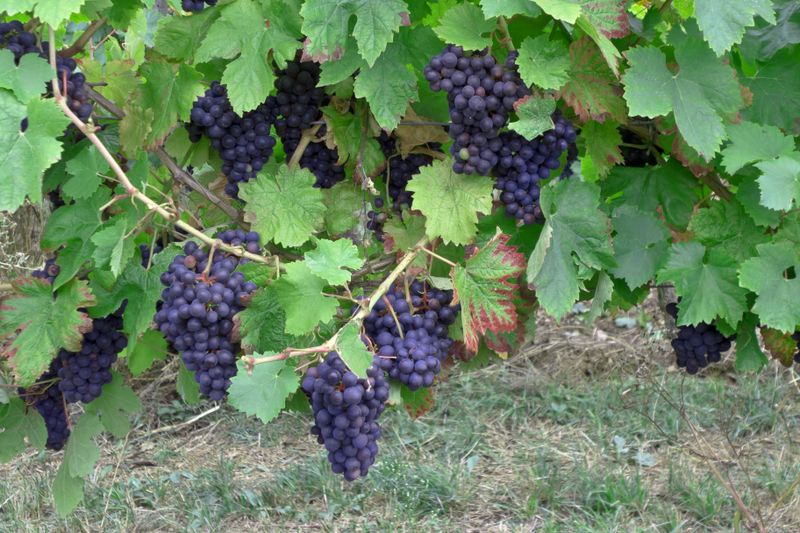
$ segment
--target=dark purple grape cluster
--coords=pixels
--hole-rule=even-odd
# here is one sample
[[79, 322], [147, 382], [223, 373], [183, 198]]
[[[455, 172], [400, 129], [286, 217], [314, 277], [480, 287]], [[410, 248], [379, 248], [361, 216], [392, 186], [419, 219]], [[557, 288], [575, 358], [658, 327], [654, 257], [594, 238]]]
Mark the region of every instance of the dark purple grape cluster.
[[118, 355], [127, 345], [127, 338], [122, 331], [122, 322], [121, 313], [116, 313], [104, 318], [94, 319], [92, 323], [92, 330], [84, 334], [80, 352], [70, 352], [62, 349], [58, 356], [58, 387], [68, 403], [82, 402], [87, 404], [100, 396], [103, 386], [112, 380], [111, 367], [116, 360]]
[[[230, 380], [237, 372], [236, 357], [240, 347], [231, 339], [234, 315], [243, 309], [250, 295], [256, 288], [256, 284], [245, 280], [242, 272], [233, 272], [240, 262], [236, 256], [216, 251], [212, 257], [194, 242], [189, 240], [184, 246], [184, 254], [175, 256], [167, 271], [160, 278], [165, 288], [162, 292], [162, 304], [155, 315], [155, 321], [167, 340], [180, 352], [183, 361], [188, 369], [194, 372], [202, 394], [213, 400], [222, 400], [230, 384]], [[258, 250], [258, 235], [254, 233], [245, 234], [241, 231], [225, 231], [217, 237], [231, 244], [242, 245], [249, 250]]]
[[206, 6], [213, 6], [217, 4], [218, 0], [182, 0], [182, 6], [183, 10], [190, 12], [199, 12], [203, 10]]
[[[403, 159], [398, 152], [395, 139], [382, 132], [378, 139], [383, 155], [388, 159], [384, 176], [387, 182], [388, 193], [395, 209], [400, 209], [404, 206], [408, 207], [412, 206], [413, 193], [406, 190], [407, 184], [415, 175], [419, 173], [421, 168], [432, 163], [433, 157], [427, 154], [411, 153]], [[441, 145], [435, 144], [430, 147], [437, 151], [441, 149]]]
[[378, 302], [363, 322], [365, 334], [376, 350], [376, 362], [391, 378], [398, 379], [412, 390], [431, 385], [447, 355], [453, 341], [449, 337], [449, 326], [455, 322], [460, 306], [452, 306], [453, 292], [435, 289], [420, 281], [414, 281], [409, 290], [410, 302], [406, 300], [403, 286], [395, 286]]
[[190, 122], [187, 126], [191, 142], [198, 142], [203, 135], [210, 139], [211, 146], [219, 152], [223, 161], [222, 170], [228, 180], [225, 190], [227, 194], [233, 198], [238, 198], [238, 185], [255, 177], [267, 162], [272, 154], [276, 141], [270, 134], [272, 123], [272, 111], [265, 103], [241, 116], [235, 113], [228, 98], [226, 88], [218, 82], [213, 82], [205, 94], [194, 102], [190, 115]]
[[159, 237], [155, 242], [152, 248], [147, 244], [140, 244], [139, 248], [141, 255], [141, 263], [144, 268], [148, 268], [150, 264], [152, 257], [163, 251], [163, 242]]
[[19, 393], [29, 404], [32, 400], [35, 407], [44, 420], [47, 431], [46, 448], [53, 450], [61, 450], [69, 437], [70, 431], [66, 408], [66, 403], [62, 394], [57, 385], [57, 365], [58, 359], [54, 359], [46, 373], [38, 377], [37, 384], [26, 389], [19, 389]]
[[52, 284], [60, 272], [60, 267], [56, 263], [56, 256], [46, 259], [44, 266], [39, 270], [35, 270], [31, 273], [34, 278], [45, 280], [49, 283]]
[[361, 379], [347, 368], [337, 352], [329, 352], [323, 362], [317, 366], [309, 368], [302, 382], [302, 388], [309, 398], [315, 423], [310, 431], [328, 451], [328, 458], [334, 473], [342, 474], [346, 480], [351, 481], [366, 475], [375, 461], [378, 451], [377, 441], [381, 435], [378, 419], [389, 396], [389, 387], [380, 368], [374, 364], [367, 371], [367, 379]]
[[448, 45], [443, 52], [432, 58], [424, 70], [424, 74], [432, 90], [447, 92], [450, 115], [449, 135], [453, 140], [450, 150], [454, 158], [453, 171], [457, 173], [488, 175], [497, 162], [499, 145], [495, 142], [501, 129], [505, 126], [517, 100], [531, 93], [517, 72], [516, 53], [512, 52], [503, 64], [497, 63], [496, 59], [485, 50], [468, 54], [460, 46]]
[[559, 168], [561, 154], [575, 143], [576, 134], [572, 124], [557, 111], [553, 116], [554, 128], [529, 141], [514, 131], [503, 132], [497, 139], [499, 157], [494, 172], [496, 178], [495, 187], [500, 193], [500, 199], [505, 206], [505, 213], [529, 224], [543, 221], [539, 203], [540, 181], [550, 177], [552, 171]]
[[367, 222], [366, 227], [373, 232], [378, 242], [383, 242], [384, 236], [383, 226], [388, 218], [387, 212], [381, 211], [385, 204], [383, 198], [377, 196], [373, 201], [374, 209], [369, 210], [367, 213]]
[[[318, 63], [290, 61], [285, 69], [278, 71], [275, 83], [276, 95], [268, 99], [267, 106], [271, 108], [274, 115], [275, 129], [283, 144], [287, 159], [291, 159], [300, 142], [304, 130], [310, 128], [313, 122], [321, 119], [322, 115], [320, 108], [328, 103], [329, 99], [322, 88], [318, 87], [320, 68]], [[337, 150], [328, 148], [323, 142], [312, 142], [305, 149], [299, 161], [300, 167], [310, 170], [316, 177], [315, 187], [329, 188], [345, 178], [344, 168], [337, 164], [339, 157]], [[324, 125], [317, 134], [318, 138], [324, 137]]]
[[[722, 353], [730, 349], [733, 337], [724, 337], [713, 324], [701, 323], [695, 326], [678, 326], [679, 334], [670, 342], [676, 354], [676, 363], [678, 367], [685, 368], [688, 374], [696, 374], [701, 368], [705, 368], [708, 364], [720, 362]], [[678, 310], [675, 302], [666, 305], [666, 310], [673, 319], [677, 319]]]
[[[629, 167], [642, 167], [656, 165], [657, 161], [653, 154], [645, 145], [646, 141], [641, 138], [636, 134], [626, 129], [621, 129], [621, 137], [624, 144], [620, 148], [623, 158], [623, 165]], [[633, 147], [632, 144], [643, 146], [644, 147]]]
[[[75, 71], [77, 64], [73, 58], [64, 58], [57, 56], [56, 58], [58, 83], [60, 92], [66, 97], [69, 108], [84, 122], [90, 118], [93, 108], [89, 98], [84, 74]], [[0, 48], [6, 48], [14, 54], [15, 61], [17, 65], [23, 55], [34, 53], [49, 61], [49, 46], [46, 41], [41, 43], [41, 47], [37, 45], [36, 35], [25, 31], [21, 21], [13, 20], [8, 22], [0, 23]], [[21, 130], [25, 131], [28, 125], [26, 117], [21, 123]]]

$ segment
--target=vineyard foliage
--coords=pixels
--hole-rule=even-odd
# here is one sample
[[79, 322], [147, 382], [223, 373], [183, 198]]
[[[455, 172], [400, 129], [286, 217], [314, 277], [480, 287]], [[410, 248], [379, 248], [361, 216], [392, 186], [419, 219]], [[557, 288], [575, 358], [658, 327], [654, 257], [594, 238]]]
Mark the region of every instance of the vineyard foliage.
[[223, 401], [267, 423], [285, 410], [304, 410], [335, 471], [353, 481], [379, 460], [380, 414], [388, 403], [418, 414], [431, 407], [434, 385], [449, 373], [499, 362], [533, 337], [537, 307], [560, 321], [579, 300], [593, 300], [588, 318], [641, 303], [655, 285], [673, 286], [680, 301], [668, 309], [682, 329], [674, 342], [678, 364], [693, 374], [731, 350], [738, 370], [759, 371], [773, 357], [788, 366], [796, 359], [800, 302], [800, 10], [793, 0], [443, 0], [80, 0], [67, 2], [4, 0], [0, 7], [0, 210], [13, 212], [28, 202], [52, 206], [40, 246], [54, 258], [39, 272], [13, 280], [0, 311], [0, 460], [7, 461], [28, 449], [65, 449], [53, 489], [56, 510], [65, 515], [81, 503], [84, 481], [101, 455], [95, 439], [104, 432], [124, 438], [141, 403], [125, 380], [156, 367], [177, 373], [176, 389], [186, 402]]

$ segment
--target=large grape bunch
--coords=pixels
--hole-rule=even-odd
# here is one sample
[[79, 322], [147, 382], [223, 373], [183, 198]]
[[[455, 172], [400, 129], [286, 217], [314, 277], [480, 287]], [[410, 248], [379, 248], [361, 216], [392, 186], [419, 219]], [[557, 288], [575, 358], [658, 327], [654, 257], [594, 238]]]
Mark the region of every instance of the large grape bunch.
[[500, 147], [498, 152], [499, 158], [493, 173], [496, 178], [495, 187], [500, 193], [500, 200], [505, 206], [506, 214], [517, 218], [527, 224], [541, 222], [543, 218], [539, 202], [540, 182], [550, 177], [553, 170], [559, 168], [561, 154], [575, 144], [576, 134], [572, 124], [558, 111], [553, 114], [554, 128], [529, 141], [514, 131], [502, 132], [498, 138]]
[[[184, 254], [175, 256], [167, 271], [160, 278], [165, 288], [162, 292], [162, 304], [155, 316], [155, 321], [167, 340], [179, 351], [187, 368], [195, 373], [195, 378], [199, 385], [201, 394], [213, 400], [220, 400], [224, 397], [233, 377], [237, 372], [236, 357], [240, 347], [231, 338], [234, 315], [243, 309], [249, 296], [256, 288], [255, 283], [245, 280], [242, 272], [233, 272], [240, 262], [237, 257], [217, 251], [212, 257], [194, 242], [189, 240], [184, 246]], [[251, 252], [259, 252], [259, 235], [254, 232], [245, 233], [240, 230], [227, 230], [216, 236], [224, 242], [242, 247]]]
[[346, 480], [351, 481], [366, 475], [375, 461], [378, 451], [377, 441], [381, 435], [378, 419], [389, 396], [389, 388], [382, 371], [374, 363], [367, 371], [367, 379], [361, 379], [347, 368], [337, 352], [329, 352], [324, 361], [317, 366], [309, 368], [302, 382], [302, 388], [309, 398], [315, 422], [311, 431], [328, 452], [328, 458], [334, 473], [342, 474]]
[[[407, 184], [415, 175], [419, 173], [422, 167], [432, 163], [433, 157], [427, 154], [417, 153], [410, 153], [404, 158], [398, 153], [396, 140], [382, 131], [378, 139], [384, 156], [387, 160], [386, 168], [384, 175], [387, 183], [388, 195], [392, 200], [394, 209], [400, 209], [404, 206], [411, 207], [414, 193], [406, 190]], [[441, 146], [436, 143], [431, 146], [432, 150], [440, 150]]]
[[206, 6], [213, 6], [217, 4], [218, 0], [182, 0], [181, 6], [185, 11], [194, 12], [199, 12], [203, 10]]
[[28, 404], [32, 403], [44, 420], [47, 432], [46, 448], [53, 450], [61, 450], [69, 437], [70, 431], [65, 400], [57, 384], [57, 358], [51, 362], [49, 369], [37, 379], [37, 384], [31, 387], [18, 389], [20, 394]]
[[227, 176], [226, 194], [233, 198], [238, 198], [238, 185], [255, 177], [267, 162], [272, 154], [276, 141], [270, 134], [272, 123], [272, 112], [265, 103], [241, 116], [235, 113], [229, 100], [225, 86], [217, 82], [213, 82], [205, 94], [194, 102], [190, 115], [190, 122], [187, 126], [191, 142], [198, 142], [204, 135], [210, 139], [211, 146], [219, 152], [223, 161], [222, 172]]
[[[90, 118], [93, 108], [88, 95], [85, 75], [79, 72], [75, 72], [77, 65], [75, 59], [56, 56], [57, 76], [60, 93], [66, 97], [68, 106], [81, 120], [86, 121]], [[34, 34], [24, 31], [24, 25], [19, 21], [13, 20], [8, 22], [0, 23], [0, 48], [5, 48], [13, 53], [16, 65], [25, 54], [36, 54], [48, 61], [49, 46], [47, 41], [42, 42], [40, 47]], [[22, 121], [21, 128], [23, 132], [27, 129], [27, 118]]]
[[[310, 128], [314, 122], [322, 118], [321, 107], [327, 104], [329, 99], [322, 88], [318, 87], [320, 68], [317, 63], [289, 61], [285, 69], [278, 72], [275, 83], [276, 95], [268, 100], [268, 105], [274, 113], [275, 129], [283, 144], [287, 158], [291, 158], [299, 144], [304, 130]], [[337, 163], [339, 157], [338, 150], [329, 148], [322, 142], [318, 142], [325, 132], [323, 126], [319, 131], [315, 140], [306, 147], [299, 161], [300, 167], [310, 170], [316, 177], [315, 187], [330, 188], [336, 183], [343, 180], [345, 176], [343, 167]]]
[[449, 336], [449, 326], [455, 322], [460, 307], [451, 305], [453, 296], [451, 291], [435, 290], [422, 281], [414, 281], [409, 288], [410, 303], [406, 298], [403, 285], [396, 285], [378, 302], [364, 320], [364, 332], [375, 349], [378, 365], [392, 378], [397, 379], [408, 386], [410, 390], [431, 386], [445, 359], [452, 342]]
[[[722, 353], [730, 349], [733, 337], [726, 337], [712, 324], [701, 323], [695, 326], [678, 326], [679, 331], [678, 336], [671, 341], [672, 346], [676, 355], [676, 363], [678, 367], [685, 368], [688, 374], [696, 374], [701, 368], [705, 368], [708, 364], [720, 362]], [[677, 320], [677, 304], [673, 302], [666, 306], [667, 313]]]
[[450, 115], [449, 135], [453, 140], [450, 150], [454, 157], [453, 170], [457, 173], [488, 175], [497, 162], [501, 142], [498, 137], [501, 129], [507, 124], [509, 115], [517, 101], [531, 92], [521, 80], [515, 62], [517, 54], [513, 51], [501, 65], [485, 50], [467, 55], [460, 46], [448, 45], [440, 54], [434, 56], [424, 70], [424, 74], [432, 90], [447, 92]]

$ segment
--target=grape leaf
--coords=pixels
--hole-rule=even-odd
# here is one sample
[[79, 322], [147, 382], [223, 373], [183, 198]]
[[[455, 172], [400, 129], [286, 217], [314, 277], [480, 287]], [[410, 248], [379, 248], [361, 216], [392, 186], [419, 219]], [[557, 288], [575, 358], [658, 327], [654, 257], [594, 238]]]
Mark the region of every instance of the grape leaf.
[[[231, 380], [231, 385], [228, 394], [228, 402], [238, 410], [248, 415], [255, 415], [262, 423], [267, 423], [277, 417], [285, 406], [286, 400], [298, 388], [300, 380], [294, 369], [294, 364], [285, 359], [260, 364], [253, 367], [252, 373], [248, 372], [243, 362], [238, 362], [238, 372]], [[274, 355], [273, 351], [262, 354], [255, 354], [256, 356], [265, 355]]]
[[109, 164], [93, 145], [84, 148], [73, 158], [66, 163], [66, 171], [73, 177], [64, 183], [61, 189], [62, 194], [74, 199], [84, 199], [90, 197], [95, 193], [102, 182], [102, 176], [108, 173], [110, 169]]
[[372, 364], [373, 360], [373, 353], [367, 349], [360, 333], [360, 325], [352, 321], [345, 326], [337, 337], [336, 346], [338, 353], [349, 369], [359, 377], [365, 378], [367, 370]]
[[335, 298], [325, 297], [322, 292], [326, 284], [324, 280], [314, 274], [304, 262], [294, 262], [286, 264], [286, 273], [272, 284], [272, 288], [277, 299], [285, 311], [286, 321], [285, 331], [290, 334], [297, 335], [309, 332], [321, 322], [326, 322], [334, 316], [338, 306]]
[[96, 463], [99, 459], [101, 450], [93, 440], [103, 432], [103, 426], [96, 414], [86, 413], [79, 418], [77, 423], [72, 426], [70, 435], [66, 445], [64, 457], [69, 473], [73, 477], [85, 477], [92, 472]]
[[605, 120], [604, 122], [590, 121], [583, 125], [581, 129], [581, 137], [585, 140], [586, 152], [594, 163], [597, 174], [602, 177], [606, 176], [614, 166], [623, 162], [623, 157], [620, 148], [622, 141], [618, 128], [618, 124], [612, 120]]
[[103, 229], [96, 232], [91, 239], [96, 246], [92, 256], [97, 268], [108, 266], [114, 278], [119, 276], [127, 262], [134, 256], [135, 244], [132, 239], [124, 239], [125, 235], [128, 229], [126, 216], [118, 216], [105, 224]]
[[666, 57], [662, 51], [654, 47], [636, 47], [625, 52], [630, 66], [623, 76], [625, 95], [631, 115], [640, 115], [653, 118], [673, 112], [679, 130], [686, 142], [708, 161], [718, 149], [726, 135], [723, 119], [732, 118], [743, 105], [741, 92], [731, 67], [718, 60], [704, 42], [692, 32], [688, 35], [675, 28], [670, 34], [670, 41], [675, 45], [675, 57], [680, 68], [676, 76], [667, 68]]
[[594, 44], [588, 37], [584, 37], [570, 44], [569, 53], [570, 62], [569, 81], [560, 89], [560, 95], [573, 110], [583, 122], [593, 119], [601, 122], [609, 117], [619, 122], [625, 122], [627, 118], [627, 109], [615, 76]]
[[320, 79], [317, 86], [325, 86], [337, 84], [348, 78], [357, 70], [365, 64], [364, 60], [359, 56], [354, 39], [348, 38], [343, 50], [341, 57], [337, 60], [327, 61], [320, 66]]
[[777, 15], [775, 23], [771, 24], [760, 18], [755, 20], [755, 27], [748, 29], [739, 49], [746, 57], [756, 59], [760, 61], [767, 61], [775, 55], [780, 49], [789, 48], [793, 45], [800, 43], [800, 5], [794, 0], [775, 0], [773, 4]]
[[757, 371], [764, 367], [769, 361], [767, 357], [761, 349], [756, 331], [758, 327], [758, 319], [754, 314], [747, 312], [742, 320], [736, 333], [736, 359], [735, 364], [736, 370], [740, 372], [747, 371]]
[[[146, 142], [151, 145], [155, 145], [164, 139], [176, 122], [180, 120], [185, 122], [189, 120], [189, 116], [194, 100], [203, 93], [205, 89], [200, 82], [202, 75], [193, 68], [185, 64], [175, 66], [163, 61], [153, 61], [143, 64], [140, 70], [142, 75], [146, 80], [142, 88], [141, 106], [152, 111], [154, 116], [150, 122], [151, 128], [146, 137]], [[127, 115], [121, 122], [129, 120]]]
[[744, 209], [757, 225], [763, 226], [774, 227], [780, 223], [781, 219], [781, 212], [764, 207], [760, 202], [761, 198], [761, 193], [757, 181], [748, 177], [740, 182], [735, 195], [738, 201], [742, 204]]
[[555, 100], [549, 97], [539, 98], [535, 98], [532, 96], [527, 96], [515, 102], [514, 107], [518, 119], [508, 125], [509, 129], [514, 130], [525, 138], [530, 140], [553, 128], [554, 126], [551, 116], [555, 108]]
[[[212, 24], [221, 13], [217, 10], [206, 9], [189, 17], [173, 16], [162, 17], [158, 21], [154, 40], [155, 50], [169, 58], [181, 61], [189, 61], [199, 49]], [[225, 41], [217, 44], [221, 52], [223, 46], [227, 46], [236, 41], [229, 36]]]
[[321, 226], [325, 212], [322, 193], [318, 188], [314, 188], [315, 177], [309, 170], [300, 168], [289, 169], [286, 165], [281, 165], [273, 176], [269, 176], [263, 171], [255, 179], [240, 185], [240, 196], [246, 203], [244, 219], [252, 224], [252, 229], [258, 232], [265, 241], [271, 240], [285, 246], [299, 246], [305, 243]]
[[[35, 202], [41, 201], [41, 184], [44, 171], [59, 159], [62, 149], [62, 143], [56, 138], [61, 136], [69, 121], [52, 100], [31, 99], [25, 106], [21, 103], [8, 91], [0, 89], [0, 211], [14, 211], [23, 204], [26, 197]], [[28, 126], [25, 132], [20, 131], [21, 120], [26, 116], [28, 120]]]
[[80, 503], [84, 497], [84, 479], [70, 475], [69, 470], [68, 463], [63, 461], [53, 481], [52, 490], [54, 500], [55, 508], [60, 517], [67, 517]]
[[27, 407], [24, 401], [19, 398], [12, 398], [0, 413], [0, 428], [4, 429], [0, 433], [0, 463], [6, 463], [25, 450], [27, 443], [39, 450], [44, 448], [47, 438], [47, 430], [43, 419], [36, 409]]
[[727, 130], [730, 141], [721, 152], [722, 156], [722, 163], [728, 173], [734, 174], [746, 165], [759, 161], [772, 159], [782, 155], [787, 155], [794, 150], [794, 143], [792, 138], [785, 135], [777, 127], [744, 121], [737, 124], [728, 125]]
[[525, 269], [525, 259], [514, 247], [508, 245], [509, 236], [498, 232], [495, 237], [468, 259], [464, 266], [456, 265], [453, 269], [452, 277], [457, 297], [461, 305], [461, 315], [465, 346], [472, 352], [478, 351], [479, 337], [489, 331], [496, 334], [515, 331], [517, 327], [517, 312], [513, 301], [519, 290], [518, 279]]
[[364, 202], [363, 197], [363, 193], [355, 189], [352, 183], [346, 181], [336, 185], [330, 189], [323, 191], [325, 196], [324, 201], [327, 209], [325, 215], [325, 227], [329, 235], [336, 235], [344, 233], [350, 230], [357, 224], [358, 220], [357, 213], [362, 210]]
[[718, 315], [734, 327], [738, 324], [747, 308], [746, 293], [739, 285], [736, 278], [736, 267], [738, 263], [727, 255], [711, 251], [707, 253], [706, 248], [698, 242], [683, 242], [673, 244], [670, 250], [670, 256], [666, 264], [657, 277], [659, 283], [673, 282], [677, 295], [682, 298], [677, 323], [681, 325], [691, 324], [695, 325], [701, 322], [711, 323]]
[[407, 250], [415, 246], [425, 235], [425, 225], [426, 221], [425, 217], [420, 215], [412, 216], [408, 210], [404, 210], [401, 217], [393, 216], [385, 223], [383, 228], [388, 238], [383, 241], [386, 248], [387, 244], [392, 250], [401, 251]]
[[487, 35], [494, 30], [496, 22], [494, 18], [485, 19], [482, 10], [471, 3], [464, 3], [449, 9], [441, 18], [434, 31], [440, 39], [444, 42], [461, 46], [466, 50], [481, 50], [491, 44], [491, 37]]
[[316, 249], [304, 253], [306, 264], [312, 272], [333, 285], [343, 285], [351, 280], [351, 274], [344, 268], [357, 269], [364, 265], [364, 261], [359, 255], [359, 250], [351, 241], [344, 239], [333, 241], [323, 239], [316, 241]]
[[431, 411], [434, 406], [434, 387], [422, 387], [412, 392], [407, 386], [400, 385], [401, 395], [403, 406], [412, 419], [416, 419]]
[[797, 342], [792, 338], [792, 334], [782, 332], [772, 328], [761, 326], [761, 335], [763, 339], [765, 350], [776, 360], [785, 367], [791, 367], [794, 363], [794, 356], [798, 348]]
[[795, 244], [783, 241], [762, 244], [758, 246], [758, 256], [743, 262], [739, 270], [739, 284], [757, 294], [752, 310], [759, 315], [761, 324], [785, 332], [793, 332], [800, 323], [800, 308], [797, 304], [800, 298], [800, 278], [788, 277], [784, 274], [790, 267], [800, 272], [800, 254]]
[[150, 368], [155, 361], [166, 359], [168, 350], [167, 343], [160, 331], [156, 330], [150, 330], [145, 332], [133, 348], [126, 350], [127, 358], [127, 366], [133, 376], [138, 376]]
[[590, 268], [610, 268], [615, 266], [610, 239], [610, 222], [607, 216], [599, 210], [600, 190], [597, 185], [576, 180], [566, 180], [559, 182], [554, 182], [543, 188], [540, 202], [546, 221], [540, 237], [528, 262], [527, 275], [529, 283], [535, 287], [539, 301], [550, 315], [560, 318], [570, 311], [580, 292], [581, 286], [577, 264]]
[[2, 8], [9, 15], [13, 15], [30, 11], [35, 11], [35, 16], [39, 18], [42, 23], [49, 25], [53, 27], [57, 27], [64, 21], [70, 18], [71, 15], [78, 12], [86, 0], [64, 0], [56, 2], [49, 0], [17, 0], [10, 2], [4, 2]]
[[14, 286], [18, 296], [10, 297], [2, 303], [0, 318], [0, 339], [16, 336], [11, 343], [3, 345], [1, 355], [8, 359], [19, 385], [25, 387], [33, 383], [46, 369], [61, 347], [74, 352], [80, 349], [83, 333], [91, 329], [91, 321], [85, 313], [77, 309], [95, 304], [86, 282], [74, 280], [63, 286], [54, 297], [51, 286], [44, 280], [24, 279]]
[[322, 110], [329, 135], [325, 143], [329, 148], [337, 150], [339, 157], [338, 163], [343, 165], [347, 163], [354, 165], [361, 159], [364, 171], [369, 175], [375, 175], [385, 166], [385, 159], [381, 151], [380, 145], [376, 139], [371, 137], [365, 137], [364, 133], [368, 127], [361, 118], [367, 116], [361, 113], [341, 113], [332, 106], [325, 106]]
[[562, 20], [570, 24], [574, 24], [581, 13], [581, 7], [577, 0], [533, 0], [545, 13], [558, 20]]
[[309, 42], [307, 51], [310, 55], [337, 56], [350, 34], [349, 21], [352, 16], [356, 16], [356, 22], [351, 33], [358, 45], [360, 55], [372, 66], [398, 31], [402, 22], [401, 13], [408, 11], [406, 3], [400, 0], [360, 0], [356, 2], [348, 0], [307, 0], [299, 11], [303, 18], [302, 32], [308, 37]]
[[752, 219], [745, 212], [743, 207], [735, 200], [728, 201], [710, 201], [707, 207], [696, 211], [689, 225], [689, 230], [693, 232], [695, 239], [709, 248], [713, 247], [722, 250], [728, 255], [740, 262], [756, 255], [756, 246], [768, 239], [764, 232], [755, 226]]
[[541, 15], [541, 11], [532, 0], [479, 0], [486, 18], [504, 16], [509, 18], [519, 14], [531, 17], [536, 17]]
[[771, 0], [694, 0], [695, 6], [694, 15], [705, 39], [717, 55], [721, 56], [733, 46], [741, 41], [745, 33], [745, 28], [754, 24], [754, 16], [758, 15], [771, 24], [776, 24], [775, 15]]
[[651, 279], [659, 268], [663, 265], [667, 258], [669, 233], [663, 223], [651, 212], [644, 212], [633, 206], [625, 205], [615, 210], [612, 220], [615, 233], [614, 241], [615, 245], [615, 257], [618, 265], [610, 271], [616, 277], [623, 279], [633, 291]]
[[761, 192], [761, 204], [770, 209], [787, 211], [791, 209], [793, 201], [800, 204], [800, 152], [793, 152], [788, 155], [782, 155], [772, 160], [760, 162], [755, 165], [762, 173], [757, 179]]
[[800, 78], [797, 74], [797, 66], [800, 61], [800, 47], [795, 46], [791, 48], [780, 50], [766, 64], [759, 64], [757, 73], [752, 77], [742, 79], [742, 81], [752, 93], [752, 105], [743, 111], [744, 118], [751, 121], [775, 126], [799, 136], [800, 134]]
[[20, 102], [25, 103], [42, 94], [45, 90], [47, 81], [51, 80], [53, 76], [53, 71], [48, 62], [34, 54], [26, 54], [21, 57], [18, 67], [14, 62], [14, 56], [10, 51], [0, 49], [0, 88], [8, 89], [12, 91]]
[[181, 361], [177, 379], [176, 382], [176, 389], [179, 394], [185, 403], [189, 405], [198, 405], [201, 401], [199, 389], [199, 385], [195, 378], [194, 372], [188, 370], [183, 362]]
[[529, 85], [534, 84], [544, 89], [552, 89], [556, 90], [562, 87], [569, 79], [570, 60], [567, 54], [567, 47], [560, 41], [551, 41], [544, 34], [535, 38], [529, 37], [522, 42], [517, 60], [521, 77]]
[[602, 33], [608, 39], [622, 38], [626, 36], [630, 33], [630, 26], [627, 13], [627, 0], [580, 0], [581, 4], [581, 10], [590, 23]]
[[462, 175], [453, 173], [450, 160], [437, 160], [431, 165], [422, 167], [419, 173], [412, 178], [407, 186], [407, 190], [414, 193], [414, 208], [422, 212], [426, 219], [426, 230], [429, 237], [441, 237], [445, 243], [466, 244], [473, 239], [477, 231], [478, 213], [488, 214], [491, 210], [493, 181], [489, 178], [475, 175]]
[[241, 344], [246, 353], [282, 350], [288, 346], [296, 346], [296, 337], [285, 334], [286, 318], [285, 313], [278, 301], [274, 288], [270, 286], [256, 291], [246, 309], [237, 314], [234, 319], [239, 323], [241, 338]]
[[623, 57], [612, 41], [596, 28], [587, 16], [581, 15], [578, 19], [576, 25], [579, 28], [596, 44], [611, 71], [615, 77], [619, 77], [619, 61]]

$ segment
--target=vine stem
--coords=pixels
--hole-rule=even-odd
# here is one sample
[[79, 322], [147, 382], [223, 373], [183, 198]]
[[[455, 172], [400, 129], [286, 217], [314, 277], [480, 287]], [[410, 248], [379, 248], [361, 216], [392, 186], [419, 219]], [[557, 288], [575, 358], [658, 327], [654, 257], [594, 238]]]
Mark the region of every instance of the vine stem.
[[[61, 57], [71, 57], [83, 50], [87, 43], [91, 40], [94, 35], [105, 23], [107, 19], [103, 17], [91, 23], [87, 28], [76, 40], [73, 44], [60, 52]], [[50, 42], [54, 43], [51, 35]]]
[[[123, 187], [132, 198], [141, 201], [147, 208], [173, 223], [177, 227], [208, 245], [213, 245], [217, 239], [209, 237], [189, 224], [180, 220], [174, 212], [170, 212], [133, 186], [129, 178], [116, 160], [96, 134], [94, 129], [82, 121], [69, 107], [58, 86], [58, 78], [54, 76], [51, 83], [55, 99], [62, 111], [81, 132], [89, 139], [112, 169]], [[217, 247], [229, 253], [260, 263], [271, 264], [270, 258], [248, 252], [241, 247], [224, 244]], [[49, 46], [49, 59], [52, 67], [57, 73], [57, 67], [55, 47]], [[53, 28], [49, 26], [49, 41], [55, 43], [55, 34]]]
[[323, 124], [319, 124], [304, 131], [298, 145], [293, 154], [288, 164], [288, 168], [291, 170], [297, 167], [304, 152]]
[[498, 18], [498, 25], [501, 33], [503, 37], [500, 40], [509, 51], [515, 51], [515, 49], [509, 30], [506, 19], [503, 15]]
[[370, 296], [367, 305], [362, 306], [330, 339], [321, 345], [307, 348], [288, 348], [277, 354], [263, 357], [244, 356], [241, 358], [250, 373], [253, 368], [256, 365], [297, 356], [334, 351], [339, 337], [351, 322], [360, 322], [367, 316], [375, 305], [384, 295], [395, 281], [417, 256], [428, 242], [427, 237], [423, 237], [403, 258], [381, 283]]
[[456, 267], [458, 265], [452, 261], [428, 249], [424, 247], [420, 250], [427, 254], [434, 258], [435, 258], [447, 264], [452, 267]]

